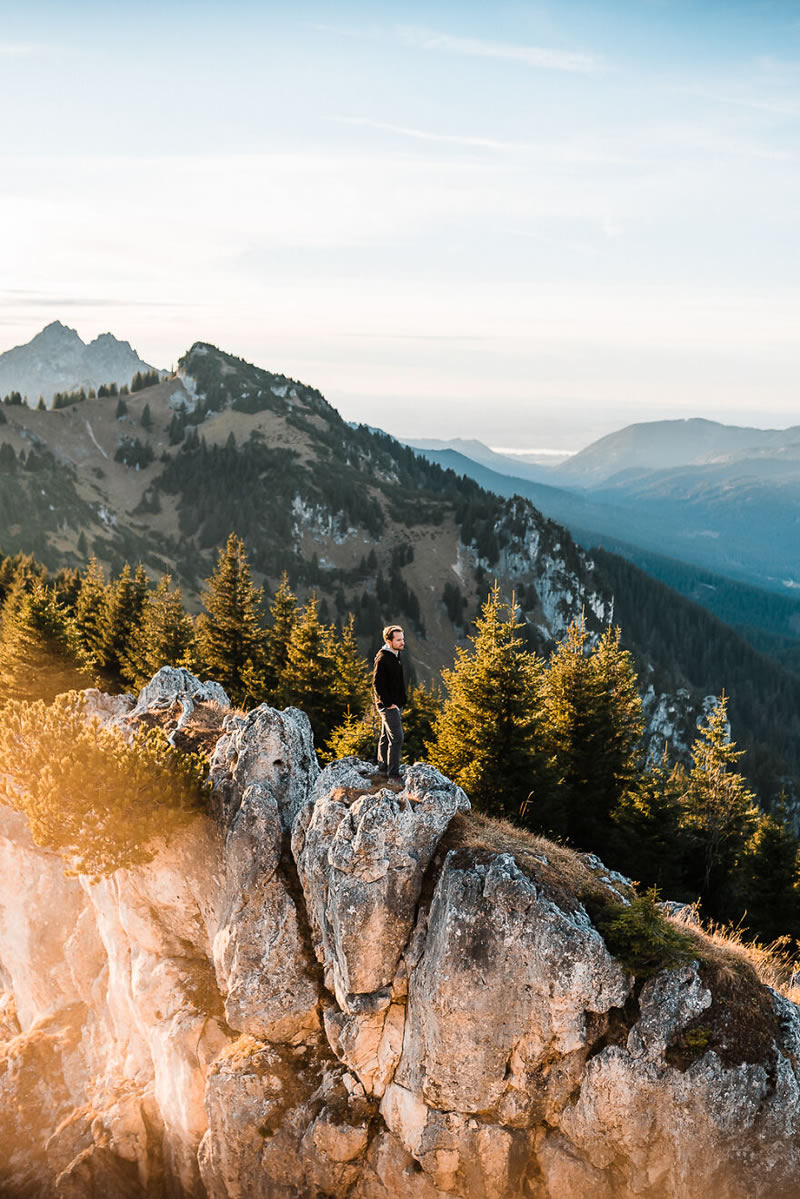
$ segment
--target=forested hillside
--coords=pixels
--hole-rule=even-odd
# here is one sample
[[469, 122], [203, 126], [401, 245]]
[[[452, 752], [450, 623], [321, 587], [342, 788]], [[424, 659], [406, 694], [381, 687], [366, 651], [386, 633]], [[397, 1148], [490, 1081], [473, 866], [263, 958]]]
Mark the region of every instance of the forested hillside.
[[624, 643], [636, 652], [644, 683], [666, 691], [685, 685], [698, 702], [707, 694], [729, 693], [736, 737], [748, 751], [743, 767], [767, 803], [800, 776], [795, 683], [746, 649], [731, 631], [637, 571], [606, 559], [600, 572], [564, 529], [545, 518], [524, 498], [491, 494], [472, 480], [432, 464], [384, 433], [349, 426], [315, 389], [198, 342], [181, 361], [179, 374], [162, 382], [148, 375], [124, 395], [112, 386], [53, 411], [36, 411], [19, 404], [0, 405], [0, 548], [4, 553], [31, 552], [50, 569], [83, 569], [93, 553], [108, 579], [141, 562], [150, 580], [170, 574], [191, 614], [202, 604], [202, 587], [231, 531], [243, 538], [256, 581], [274, 596], [284, 570], [302, 603], [315, 594], [321, 621], [344, 625], [350, 612], [361, 653], [374, 653], [378, 631], [386, 620], [402, 620], [408, 630], [411, 677], [433, 684], [464, 640], [495, 577], [507, 597], [514, 591], [529, 646], [547, 652], [583, 610], [591, 633], [597, 634], [612, 616], [622, 625]]

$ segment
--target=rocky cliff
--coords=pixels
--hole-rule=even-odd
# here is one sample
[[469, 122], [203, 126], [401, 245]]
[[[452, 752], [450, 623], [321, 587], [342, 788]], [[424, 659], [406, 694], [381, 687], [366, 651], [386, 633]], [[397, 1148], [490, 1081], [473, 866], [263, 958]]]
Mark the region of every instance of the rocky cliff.
[[164, 669], [138, 701], [87, 694], [87, 710], [125, 730], [148, 717], [166, 721], [179, 745], [205, 706], [215, 717], [211, 809], [160, 846], [152, 862], [99, 879], [66, 876], [60, 858], [35, 846], [20, 815], [0, 807], [0, 1193], [12, 1198], [115, 1199], [141, 1197], [417, 1199], [629, 1199], [750, 1199], [800, 1195], [800, 1018], [794, 1004], [751, 979], [746, 986], [732, 964], [704, 957], [636, 979], [608, 949], [598, 912], [630, 902], [629, 886], [597, 862], [471, 814], [465, 793], [425, 764], [408, 768], [401, 787], [389, 788], [366, 763], [348, 758], [319, 771], [307, 718], [295, 709], [232, 713], [187, 673]]

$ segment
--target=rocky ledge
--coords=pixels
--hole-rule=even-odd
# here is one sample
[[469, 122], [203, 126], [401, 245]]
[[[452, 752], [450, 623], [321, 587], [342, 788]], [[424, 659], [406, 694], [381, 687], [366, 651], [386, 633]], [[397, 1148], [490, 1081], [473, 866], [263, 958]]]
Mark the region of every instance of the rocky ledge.
[[209, 1195], [210, 1199], [447, 1199], [709, 1199], [773, 1199], [800, 1195], [800, 1020], [795, 1005], [755, 981], [743, 986], [733, 967], [696, 960], [637, 979], [612, 955], [598, 926], [603, 905], [628, 903], [629, 889], [599, 863], [471, 814], [465, 793], [429, 766], [416, 764], [391, 788], [365, 763], [346, 758], [319, 771], [307, 717], [295, 709], [232, 713], [222, 693], [182, 672], [161, 671], [137, 700], [86, 694], [86, 713], [128, 731], [139, 721], [170, 719], [176, 745], [197, 726], [211, 747], [212, 809], [158, 847], [153, 861], [97, 880], [65, 876], [60, 858], [35, 846], [20, 815], [0, 807], [0, 1194], [17, 1199], [129, 1199]]

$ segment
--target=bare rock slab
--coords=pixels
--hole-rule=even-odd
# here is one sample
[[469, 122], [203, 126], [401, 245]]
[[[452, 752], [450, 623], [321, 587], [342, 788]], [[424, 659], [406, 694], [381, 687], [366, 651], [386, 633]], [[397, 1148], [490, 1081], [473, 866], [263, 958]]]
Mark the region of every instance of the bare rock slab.
[[420, 764], [408, 769], [401, 792], [377, 784], [369, 768], [355, 759], [344, 759], [329, 766], [318, 779], [310, 802], [300, 811], [294, 825], [292, 848], [306, 900], [316, 954], [324, 966], [326, 982], [344, 1011], [364, 1010], [356, 996], [378, 995], [385, 990], [385, 1007], [389, 1002], [388, 991], [415, 920], [424, 875], [444, 831], [456, 813], [466, 811], [470, 805], [463, 791], [430, 766]]

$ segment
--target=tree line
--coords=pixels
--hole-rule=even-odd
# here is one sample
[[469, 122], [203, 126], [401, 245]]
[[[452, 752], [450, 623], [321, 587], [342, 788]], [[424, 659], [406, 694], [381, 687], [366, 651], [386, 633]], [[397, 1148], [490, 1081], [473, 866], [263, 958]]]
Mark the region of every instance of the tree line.
[[[452, 668], [443, 672], [441, 690], [414, 686], [405, 715], [408, 759], [426, 759], [464, 787], [476, 808], [598, 854], [604, 862], [677, 900], [700, 900], [705, 914], [721, 920], [742, 920], [752, 934], [771, 940], [784, 933], [800, 940], [800, 894], [798, 847], [779, 804], [771, 813], [762, 811], [737, 766], [742, 755], [731, 738], [724, 693], [700, 725], [688, 768], [670, 759], [667, 745], [661, 758], [649, 761], [642, 746], [644, 720], [633, 658], [621, 645], [618, 628], [591, 635], [582, 620], [573, 623], [547, 659], [530, 651], [515, 601], [505, 602], [496, 582], [481, 610], [469, 648], [458, 648]], [[371, 699], [369, 662], [360, 654], [353, 615], [344, 624], [323, 622], [315, 596], [301, 603], [284, 576], [269, 603], [253, 581], [243, 541], [231, 534], [206, 585], [201, 614], [193, 619], [168, 573], [153, 584], [140, 564], [108, 580], [94, 558], [83, 571], [63, 570], [51, 578], [33, 558], [19, 555], [0, 561], [0, 683], [3, 700], [52, 700], [63, 691], [98, 684], [109, 690], [140, 688], [163, 664], [182, 665], [219, 682], [237, 705], [297, 706], [308, 714], [322, 757], [374, 756], [378, 730]]]

